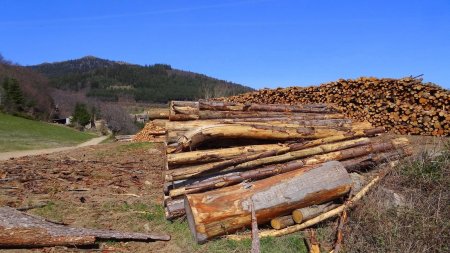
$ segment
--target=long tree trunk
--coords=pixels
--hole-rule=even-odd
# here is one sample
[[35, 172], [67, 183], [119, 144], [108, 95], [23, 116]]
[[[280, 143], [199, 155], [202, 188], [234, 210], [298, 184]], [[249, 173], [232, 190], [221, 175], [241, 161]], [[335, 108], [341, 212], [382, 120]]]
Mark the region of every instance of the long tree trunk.
[[260, 111], [283, 112], [333, 112], [334, 110], [330, 105], [322, 104], [312, 104], [296, 105], [274, 104], [244, 104], [229, 102], [199, 100], [199, 110], [224, 111]]
[[240, 228], [250, 225], [251, 221], [248, 199], [251, 197], [254, 203], [258, 223], [264, 223], [278, 216], [289, 213], [295, 209], [315, 204], [319, 204], [330, 201], [347, 193], [351, 187], [351, 179], [345, 169], [339, 162], [333, 161], [311, 168], [292, 171], [248, 184], [231, 186], [204, 193], [188, 195], [185, 196], [185, 209], [190, 228], [197, 242], [201, 243], [211, 238], [235, 231]]
[[360, 134], [338, 135], [322, 139], [305, 142], [289, 144], [269, 144], [255, 145], [239, 147], [208, 150], [203, 150], [187, 152], [168, 154], [168, 158], [169, 168], [171, 165], [196, 164], [225, 160], [236, 157], [242, 154], [262, 152], [270, 150], [275, 150], [280, 151], [289, 148], [289, 150], [293, 150], [290, 146], [296, 146], [296, 151], [302, 148], [306, 148], [328, 143], [346, 140], [353, 138], [371, 136], [375, 134], [384, 132], [384, 128], [377, 128], [376, 131], [365, 131]]
[[90, 245], [95, 243], [97, 239], [110, 240], [136, 240], [141, 241], [170, 240], [170, 236], [166, 235], [141, 233], [126, 232], [107, 230], [69, 227], [53, 223], [36, 216], [32, 216], [9, 207], [0, 207], [0, 248], [11, 247], [19, 248], [65, 246]]
[[[305, 165], [312, 165], [333, 160], [342, 160], [354, 158], [365, 155], [375, 153], [388, 151], [405, 147], [409, 143], [406, 138], [398, 138], [391, 141], [383, 143], [372, 143], [367, 145], [346, 149], [340, 150], [332, 152], [326, 153], [320, 155], [316, 155], [303, 159]], [[276, 162], [287, 161], [292, 160], [292, 156], [288, 156], [284, 155], [282, 156], [278, 156], [272, 157], [259, 159], [239, 164], [235, 166], [222, 170], [221, 172], [241, 170], [246, 170], [250, 169], [267, 164], [270, 164]], [[309, 151], [299, 152], [303, 150], [301, 150], [294, 156], [302, 157], [307, 156]], [[336, 149], [339, 145], [335, 145]], [[339, 142], [334, 144], [340, 144]], [[288, 154], [295, 153], [292, 152]]]
[[270, 140], [283, 140], [306, 139], [317, 139], [339, 135], [349, 135], [360, 134], [363, 132], [372, 128], [370, 123], [356, 123], [348, 128], [328, 128], [324, 129], [309, 127], [305, 128], [273, 127], [265, 125], [223, 124], [201, 127], [188, 132], [178, 140], [179, 147], [177, 148], [179, 152], [183, 151], [191, 150], [206, 141], [210, 141], [218, 139], [236, 139], [240, 138]]
[[208, 172], [215, 172], [223, 170], [227, 170], [229, 171], [234, 170], [256, 168], [263, 165], [289, 161], [326, 152], [329, 152], [344, 149], [360, 145], [368, 144], [371, 141], [367, 138], [361, 138], [356, 140], [351, 140], [328, 144], [324, 144], [316, 147], [304, 149], [287, 153], [283, 155], [277, 155], [277, 151], [272, 150], [252, 155], [247, 155], [221, 162], [216, 162], [171, 170], [166, 172], [166, 180], [169, 181], [178, 180], [202, 175]]
[[206, 179], [197, 183], [174, 189], [169, 192], [170, 196], [174, 197], [186, 194], [202, 192], [208, 190], [214, 189], [236, 184], [245, 180], [249, 179], [256, 180], [270, 176], [283, 173], [304, 167], [303, 161], [293, 161], [286, 163], [273, 165], [258, 169], [244, 172], [236, 172], [214, 177]]

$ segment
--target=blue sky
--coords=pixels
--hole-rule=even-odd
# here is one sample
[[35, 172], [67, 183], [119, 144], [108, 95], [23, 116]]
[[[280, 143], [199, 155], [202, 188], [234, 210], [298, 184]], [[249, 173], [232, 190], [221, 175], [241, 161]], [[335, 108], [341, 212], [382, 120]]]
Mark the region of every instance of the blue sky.
[[168, 1], [45, 1], [0, 0], [0, 52], [6, 58], [24, 65], [73, 59], [88, 55], [140, 64], [166, 63], [180, 69], [203, 73], [215, 77], [247, 85], [256, 88], [300, 85], [307, 86], [343, 78], [355, 78], [360, 76], [399, 77], [424, 74], [424, 80], [433, 82], [450, 89], [450, 0], [420, 1], [416, 0], [394, 1], [344, 0], [338, 1], [312, 0], [308, 1], [272, 0]]

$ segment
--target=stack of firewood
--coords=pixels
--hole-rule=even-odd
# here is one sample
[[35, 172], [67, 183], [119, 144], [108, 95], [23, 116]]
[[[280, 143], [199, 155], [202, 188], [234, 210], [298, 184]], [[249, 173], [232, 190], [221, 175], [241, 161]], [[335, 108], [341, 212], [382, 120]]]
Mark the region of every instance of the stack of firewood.
[[165, 142], [166, 138], [165, 136], [166, 134], [166, 130], [165, 128], [158, 125], [153, 122], [150, 122], [145, 125], [143, 129], [135, 135], [131, 137], [133, 141], [142, 142], [149, 142], [147, 141], [154, 142]]
[[[383, 127], [373, 127], [369, 122], [355, 122], [346, 118], [333, 106], [322, 104], [288, 105], [278, 104], [242, 104], [231, 102], [213, 102], [209, 101], [189, 102], [172, 101], [169, 107], [169, 120], [155, 119], [148, 128], [157, 126], [165, 129], [167, 145], [167, 165], [164, 175], [164, 202], [166, 218], [170, 220], [186, 216], [196, 240], [200, 243], [214, 237], [234, 232], [250, 225], [251, 219], [249, 206], [251, 201], [260, 225], [272, 221], [273, 228], [282, 228], [308, 219], [328, 210], [334, 203], [348, 193], [354, 185], [349, 172], [370, 168], [380, 163], [397, 159], [410, 153], [407, 147], [408, 141], [404, 138], [382, 141], [372, 137], [384, 132]], [[295, 211], [296, 215], [290, 216]]]
[[258, 91], [222, 99], [226, 101], [239, 102], [243, 103], [292, 104], [325, 103], [335, 103], [347, 117], [357, 120], [368, 121], [375, 126], [382, 126], [398, 134], [450, 135], [450, 91], [434, 85], [424, 84], [421, 79], [411, 78], [396, 79], [382, 78], [384, 79], [362, 77], [357, 79], [341, 79], [337, 81], [307, 88], [295, 87], [272, 89], [263, 89]]

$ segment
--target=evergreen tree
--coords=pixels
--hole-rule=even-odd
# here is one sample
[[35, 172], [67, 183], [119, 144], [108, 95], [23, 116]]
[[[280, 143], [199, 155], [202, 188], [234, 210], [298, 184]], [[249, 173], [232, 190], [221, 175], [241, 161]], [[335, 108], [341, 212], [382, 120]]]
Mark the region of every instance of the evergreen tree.
[[80, 126], [84, 126], [90, 123], [91, 117], [86, 105], [82, 103], [77, 103], [75, 107], [74, 113], [73, 116], [73, 123], [75, 123], [79, 125]]

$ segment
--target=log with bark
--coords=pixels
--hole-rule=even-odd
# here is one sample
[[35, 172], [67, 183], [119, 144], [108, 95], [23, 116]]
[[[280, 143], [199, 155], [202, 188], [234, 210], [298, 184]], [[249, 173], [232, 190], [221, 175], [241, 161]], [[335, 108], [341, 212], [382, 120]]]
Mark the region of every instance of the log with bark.
[[170, 240], [170, 236], [166, 235], [142, 233], [126, 232], [107, 230], [80, 228], [69, 227], [52, 223], [40, 217], [32, 216], [9, 207], [0, 207], [0, 247], [17, 248], [43, 247], [60, 246], [70, 246], [93, 245], [99, 240], [130, 240], [143, 241]]
[[[310, 148], [295, 150], [298, 148], [302, 148], [301, 144], [297, 146], [294, 145], [288, 148], [276, 151], [272, 150], [252, 155], [245, 155], [225, 161], [192, 166], [167, 171], [165, 177], [167, 181], [179, 180], [203, 175], [207, 172], [228, 171], [257, 168], [259, 166], [270, 164], [290, 161], [313, 155], [340, 150], [362, 145], [369, 144], [370, 140], [367, 138], [359, 138], [361, 139], [351, 140], [329, 144], [325, 144]], [[287, 151], [289, 150], [294, 150], [291, 152], [283, 154], [282, 151]], [[276, 155], [280, 153], [282, 155]]]
[[178, 152], [191, 150], [198, 146], [202, 143], [207, 141], [211, 141], [219, 139], [237, 139], [242, 138], [262, 140], [280, 140], [311, 139], [318, 139], [340, 135], [361, 135], [373, 128], [370, 124], [364, 122], [362, 123], [354, 123], [350, 128], [332, 127], [323, 129], [311, 127], [302, 127], [298, 128], [292, 127], [280, 127], [254, 124], [250, 125], [242, 124], [222, 124], [200, 127], [188, 132], [179, 139], [177, 150]]
[[222, 99], [231, 102], [277, 104], [291, 104], [296, 105], [314, 103], [333, 103], [350, 118], [357, 120], [367, 120], [375, 126], [382, 126], [399, 134], [446, 135], [450, 135], [450, 91], [437, 86], [425, 83], [420, 79], [408, 77], [399, 79], [385, 78], [362, 77], [357, 79], [342, 79], [321, 85], [306, 88], [298, 87], [291, 87], [283, 89], [276, 89], [270, 90], [266, 89]]
[[204, 193], [185, 195], [185, 208], [189, 226], [197, 242], [202, 243], [211, 238], [231, 232], [250, 225], [251, 221], [248, 199], [251, 197], [254, 203], [258, 223], [264, 223], [278, 216], [289, 213], [295, 209], [315, 204], [319, 204], [333, 200], [349, 192], [351, 185], [351, 179], [343, 166], [339, 162], [333, 161], [315, 167], [297, 170], [275, 176], [251, 183], [236, 185], [215, 190]]
[[[396, 165], [398, 161], [392, 161], [386, 165], [386, 168], [381, 171], [366, 185], [356, 194], [348, 201], [341, 205], [327, 212], [323, 213], [318, 216], [300, 224], [298, 224], [278, 230], [266, 230], [259, 233], [259, 237], [270, 237], [281, 236], [293, 233], [309, 227], [319, 223], [320, 222], [338, 215], [345, 210], [351, 208], [368, 193], [370, 189], [384, 177], [389, 171], [392, 168]], [[233, 240], [239, 240], [248, 239], [250, 236], [247, 234], [241, 234], [237, 235], [227, 235], [226, 238]]]
[[[220, 173], [253, 169], [264, 165], [289, 161], [308, 157], [301, 161], [306, 165], [313, 165], [332, 160], [344, 160], [366, 155], [372, 153], [385, 152], [390, 150], [399, 149], [407, 146], [409, 142], [406, 138], [399, 138], [383, 143], [369, 143], [369, 140], [365, 138], [322, 145], [314, 148], [305, 149], [288, 153], [283, 155], [262, 157], [261, 159], [254, 159], [247, 162], [238, 163], [235, 165], [230, 165], [229, 167], [221, 166], [217, 166], [217, 163], [208, 164], [177, 169], [166, 171], [165, 180], [170, 181], [205, 175], [205, 172], [217, 170], [216, 172], [222, 172]], [[359, 147], [354, 146], [364, 145]]]
[[229, 148], [207, 150], [203, 150], [187, 152], [168, 154], [168, 160], [169, 168], [172, 166], [204, 163], [225, 160], [236, 157], [243, 154], [270, 151], [270, 150], [277, 151], [277, 154], [284, 152], [317, 146], [317, 145], [346, 140], [359, 137], [369, 137], [384, 132], [384, 128], [375, 128], [353, 133], [343, 134], [316, 140], [308, 141], [295, 142], [287, 144], [285, 143], [244, 146]]

